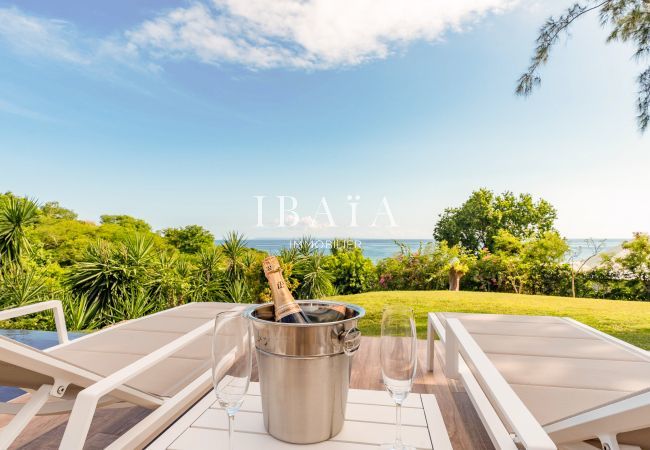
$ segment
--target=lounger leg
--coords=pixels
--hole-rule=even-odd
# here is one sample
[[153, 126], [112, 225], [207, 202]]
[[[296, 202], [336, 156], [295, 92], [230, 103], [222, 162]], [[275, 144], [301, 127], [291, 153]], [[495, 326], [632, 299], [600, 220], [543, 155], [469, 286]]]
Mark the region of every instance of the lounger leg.
[[86, 391], [82, 391], [78, 394], [64, 433], [59, 449], [64, 450], [82, 450], [88, 434], [93, 418], [97, 406], [98, 400], [94, 395], [90, 394]]
[[0, 449], [3, 450], [8, 448], [24, 429], [47, 401], [51, 390], [52, 386], [48, 385], [43, 385], [32, 395], [30, 399], [20, 410], [15, 416], [0, 432]]
[[616, 435], [607, 434], [598, 436], [601, 443], [602, 450], [621, 450], [618, 443]]
[[434, 370], [434, 355], [435, 335], [430, 317], [427, 314], [427, 354], [426, 358], [427, 366], [427, 370], [430, 372]]

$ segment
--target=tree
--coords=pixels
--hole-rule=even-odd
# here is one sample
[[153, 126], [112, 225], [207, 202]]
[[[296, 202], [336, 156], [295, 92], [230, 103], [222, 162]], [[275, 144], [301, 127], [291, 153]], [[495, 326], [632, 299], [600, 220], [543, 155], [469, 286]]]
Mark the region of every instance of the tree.
[[141, 219], [139, 219], [126, 215], [101, 215], [100, 218], [100, 223], [103, 225], [118, 225], [118, 226], [130, 229], [132, 231], [143, 233], [151, 232], [151, 227], [148, 223]]
[[40, 243], [45, 251], [47, 251], [51, 258], [63, 267], [70, 266], [82, 259], [88, 246], [97, 241], [99, 227], [93, 223], [70, 219], [55, 219], [47, 217], [42, 217], [36, 226], [30, 229], [28, 233], [28, 238], [34, 242]]
[[[541, 78], [539, 74], [540, 67], [548, 62], [551, 49], [557, 44], [561, 35], [567, 33], [572, 23], [586, 14], [598, 11], [600, 16], [600, 21], [603, 26], [609, 26], [611, 30], [607, 38], [607, 42], [615, 41], [630, 42], [636, 46], [635, 56], [639, 59], [650, 57], [650, 7], [647, 0], [585, 0], [570, 7], [560, 17], [549, 17], [540, 30], [536, 43], [536, 47], [529, 66], [525, 73], [519, 78], [516, 90], [517, 94], [526, 96], [531, 94], [534, 89], [541, 84]], [[638, 113], [637, 119], [640, 130], [645, 131], [650, 121], [650, 65], [637, 77], [638, 89], [637, 109]]]
[[582, 249], [581, 245], [574, 253], [570, 255], [569, 264], [571, 275], [571, 291], [574, 298], [576, 297], [576, 278], [588, 263], [601, 252], [605, 245], [606, 240], [601, 240], [597, 242], [592, 238], [590, 238], [585, 240], [585, 244], [590, 251], [590, 255], [582, 260], [576, 260], [580, 256]]
[[214, 245], [215, 239], [212, 233], [206, 229], [198, 225], [189, 225], [182, 228], [168, 228], [163, 230], [162, 233], [166, 241], [171, 245], [178, 249], [181, 253], [190, 254], [198, 254], [203, 248]]
[[28, 228], [36, 222], [39, 211], [36, 202], [27, 198], [19, 198], [8, 195], [0, 204], [0, 266], [12, 263], [19, 263], [22, 255], [25, 251], [30, 249], [30, 244], [26, 233]]
[[625, 282], [632, 297], [638, 299], [650, 299], [650, 235], [643, 233], [635, 233], [634, 238], [630, 241], [625, 242], [622, 246], [626, 253], [625, 255], [615, 259], [615, 262], [620, 265], [622, 270], [621, 277]]
[[77, 214], [73, 211], [60, 206], [59, 202], [55, 201], [50, 201], [52, 202], [47, 202], [41, 207], [41, 211], [44, 216], [47, 217], [58, 220], [77, 220]]
[[448, 273], [449, 287], [449, 291], [459, 291], [461, 279], [469, 272], [476, 262], [476, 256], [470, 253], [459, 245], [449, 247], [447, 243], [444, 241], [437, 246], [438, 257], [446, 262], [445, 265], [445, 269]]
[[555, 267], [561, 264], [563, 257], [568, 250], [568, 246], [556, 231], [547, 231], [534, 238], [523, 240], [513, 235], [506, 230], [501, 229], [494, 238], [495, 250], [493, 255], [484, 255], [496, 268], [497, 276], [503, 277], [515, 293], [524, 293], [527, 286], [531, 284], [537, 274], [551, 267]]
[[505, 230], [515, 237], [522, 239], [529, 239], [545, 232], [553, 230], [553, 225], [557, 216], [554, 208], [546, 201], [542, 199], [535, 202], [530, 194], [521, 194], [517, 196], [509, 191], [497, 196], [491, 191], [483, 188], [473, 192], [469, 198], [459, 207], [445, 209], [434, 228], [433, 236], [437, 242], [445, 241], [451, 246], [459, 244], [478, 255], [483, 248], [487, 248], [490, 252], [494, 252], [494, 238], [501, 229]]

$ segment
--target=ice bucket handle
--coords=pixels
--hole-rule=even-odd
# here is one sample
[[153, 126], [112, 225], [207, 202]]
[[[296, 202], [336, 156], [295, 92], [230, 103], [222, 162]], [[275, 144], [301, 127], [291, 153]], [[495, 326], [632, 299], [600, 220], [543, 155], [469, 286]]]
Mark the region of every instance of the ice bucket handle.
[[341, 332], [339, 335], [339, 339], [342, 344], [343, 350], [346, 355], [351, 356], [359, 349], [361, 340], [361, 331], [355, 327]]

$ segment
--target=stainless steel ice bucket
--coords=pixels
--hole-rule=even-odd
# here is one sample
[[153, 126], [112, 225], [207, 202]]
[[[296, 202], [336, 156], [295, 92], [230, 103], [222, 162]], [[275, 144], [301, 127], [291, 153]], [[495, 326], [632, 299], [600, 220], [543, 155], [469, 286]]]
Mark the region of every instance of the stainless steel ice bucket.
[[326, 440], [338, 434], [344, 422], [352, 357], [359, 347], [361, 334], [357, 327], [358, 320], [365, 315], [364, 309], [355, 305], [345, 304], [346, 310], [345, 319], [334, 322], [320, 322], [327, 319], [327, 311], [331, 311], [330, 307], [341, 303], [309, 301], [298, 301], [312, 324], [286, 324], [273, 321], [273, 304], [256, 305], [246, 310], [245, 314], [251, 321], [253, 325], [261, 392], [264, 423], [269, 435], [286, 442], [302, 444], [314, 443]]

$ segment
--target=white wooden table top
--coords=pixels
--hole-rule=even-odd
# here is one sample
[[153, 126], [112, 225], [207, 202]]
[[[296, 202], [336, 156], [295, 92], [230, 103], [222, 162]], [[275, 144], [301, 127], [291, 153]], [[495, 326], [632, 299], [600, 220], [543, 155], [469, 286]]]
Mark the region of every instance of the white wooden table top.
[[[252, 382], [242, 407], [235, 417], [235, 450], [283, 450], [299, 448], [321, 450], [365, 450], [376, 448], [378, 444], [393, 441], [395, 430], [395, 406], [387, 393], [382, 391], [360, 390], [349, 390], [345, 422], [341, 432], [329, 441], [307, 445], [294, 445], [277, 440], [266, 433], [263, 422], [259, 384]], [[148, 450], [212, 450], [227, 449], [228, 423], [226, 414], [216, 402], [215, 393], [211, 391], [149, 446]], [[403, 437], [405, 442], [420, 449], [453, 450], [435, 396], [427, 394], [410, 394], [402, 409]]]

